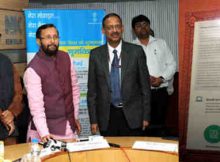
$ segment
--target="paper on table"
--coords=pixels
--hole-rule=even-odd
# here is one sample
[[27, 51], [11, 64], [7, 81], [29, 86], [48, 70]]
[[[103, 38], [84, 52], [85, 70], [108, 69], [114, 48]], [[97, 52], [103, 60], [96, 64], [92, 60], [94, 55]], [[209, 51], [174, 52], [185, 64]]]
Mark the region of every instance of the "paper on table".
[[174, 152], [178, 153], [178, 145], [173, 143], [168, 143], [152, 142], [141, 141], [137, 141], [133, 144], [132, 148], [135, 149], [151, 150], [161, 151], [170, 152]]
[[68, 151], [73, 152], [79, 151], [90, 150], [99, 149], [106, 148], [110, 148], [109, 144], [108, 144], [107, 140], [103, 139], [104, 140], [97, 140], [91, 141], [79, 142], [67, 143], [67, 147]]

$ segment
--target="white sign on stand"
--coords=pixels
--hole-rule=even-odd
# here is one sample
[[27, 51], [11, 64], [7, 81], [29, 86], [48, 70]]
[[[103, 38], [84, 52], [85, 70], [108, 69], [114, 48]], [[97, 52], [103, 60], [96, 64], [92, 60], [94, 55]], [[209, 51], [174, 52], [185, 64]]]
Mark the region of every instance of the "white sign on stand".
[[210, 20], [208, 21], [201, 21], [195, 23], [194, 37], [193, 52], [192, 71], [191, 77], [190, 98], [189, 109], [187, 137], [187, 149], [198, 150], [207, 150], [220, 151], [220, 20]]

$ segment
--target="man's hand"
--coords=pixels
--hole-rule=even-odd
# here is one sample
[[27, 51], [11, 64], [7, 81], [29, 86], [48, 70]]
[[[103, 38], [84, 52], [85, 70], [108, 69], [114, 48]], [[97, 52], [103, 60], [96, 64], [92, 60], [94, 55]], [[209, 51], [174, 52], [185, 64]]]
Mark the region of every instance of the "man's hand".
[[150, 82], [152, 87], [159, 87], [163, 82], [163, 80], [159, 77], [150, 76]]
[[50, 135], [47, 135], [43, 137], [41, 137], [41, 141], [44, 143], [48, 141], [49, 139], [53, 139], [53, 136], [49, 134]]
[[2, 118], [2, 112], [3, 112], [1, 108], [0, 109], [0, 123], [1, 121], [4, 125]]
[[78, 119], [74, 122], [76, 122], [76, 131], [78, 135], [80, 134], [81, 130], [81, 126], [79, 120]]
[[99, 129], [98, 126], [98, 124], [91, 124], [91, 131], [93, 135], [96, 134]]
[[14, 121], [10, 122], [12, 123], [6, 124], [5, 125], [5, 126], [9, 132], [8, 135], [10, 136], [15, 130], [15, 128]]
[[143, 120], [143, 124], [142, 128], [143, 132], [149, 125], [149, 121]]
[[14, 116], [12, 112], [8, 110], [6, 110], [2, 112], [1, 115], [1, 120], [5, 125], [9, 125], [12, 121], [14, 124], [13, 120], [14, 122]]

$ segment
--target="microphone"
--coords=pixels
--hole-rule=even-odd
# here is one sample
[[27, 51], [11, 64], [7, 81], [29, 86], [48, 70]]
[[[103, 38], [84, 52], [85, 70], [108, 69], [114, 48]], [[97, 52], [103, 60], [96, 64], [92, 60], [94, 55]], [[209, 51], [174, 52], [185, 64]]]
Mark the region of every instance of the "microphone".
[[41, 150], [41, 153], [42, 157], [45, 156], [52, 154], [58, 151], [58, 152], [60, 151], [64, 151], [68, 153], [68, 156], [69, 162], [71, 162], [71, 159], [68, 148], [67, 147], [67, 143], [65, 142], [53, 139], [49, 139], [47, 142], [43, 143], [38, 143], [42, 145], [44, 149]]
[[67, 151], [67, 144], [68, 143], [57, 140], [53, 139], [49, 139], [47, 142], [43, 143], [43, 148], [48, 148], [52, 151], [60, 150], [63, 151]]

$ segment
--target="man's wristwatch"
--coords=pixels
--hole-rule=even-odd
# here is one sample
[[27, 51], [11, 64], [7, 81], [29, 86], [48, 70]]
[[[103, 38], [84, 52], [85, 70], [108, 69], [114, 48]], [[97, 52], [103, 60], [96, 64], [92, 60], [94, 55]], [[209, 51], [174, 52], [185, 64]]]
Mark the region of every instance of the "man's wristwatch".
[[158, 77], [163, 81], [161, 82], [165, 82], [165, 80], [162, 76]]

